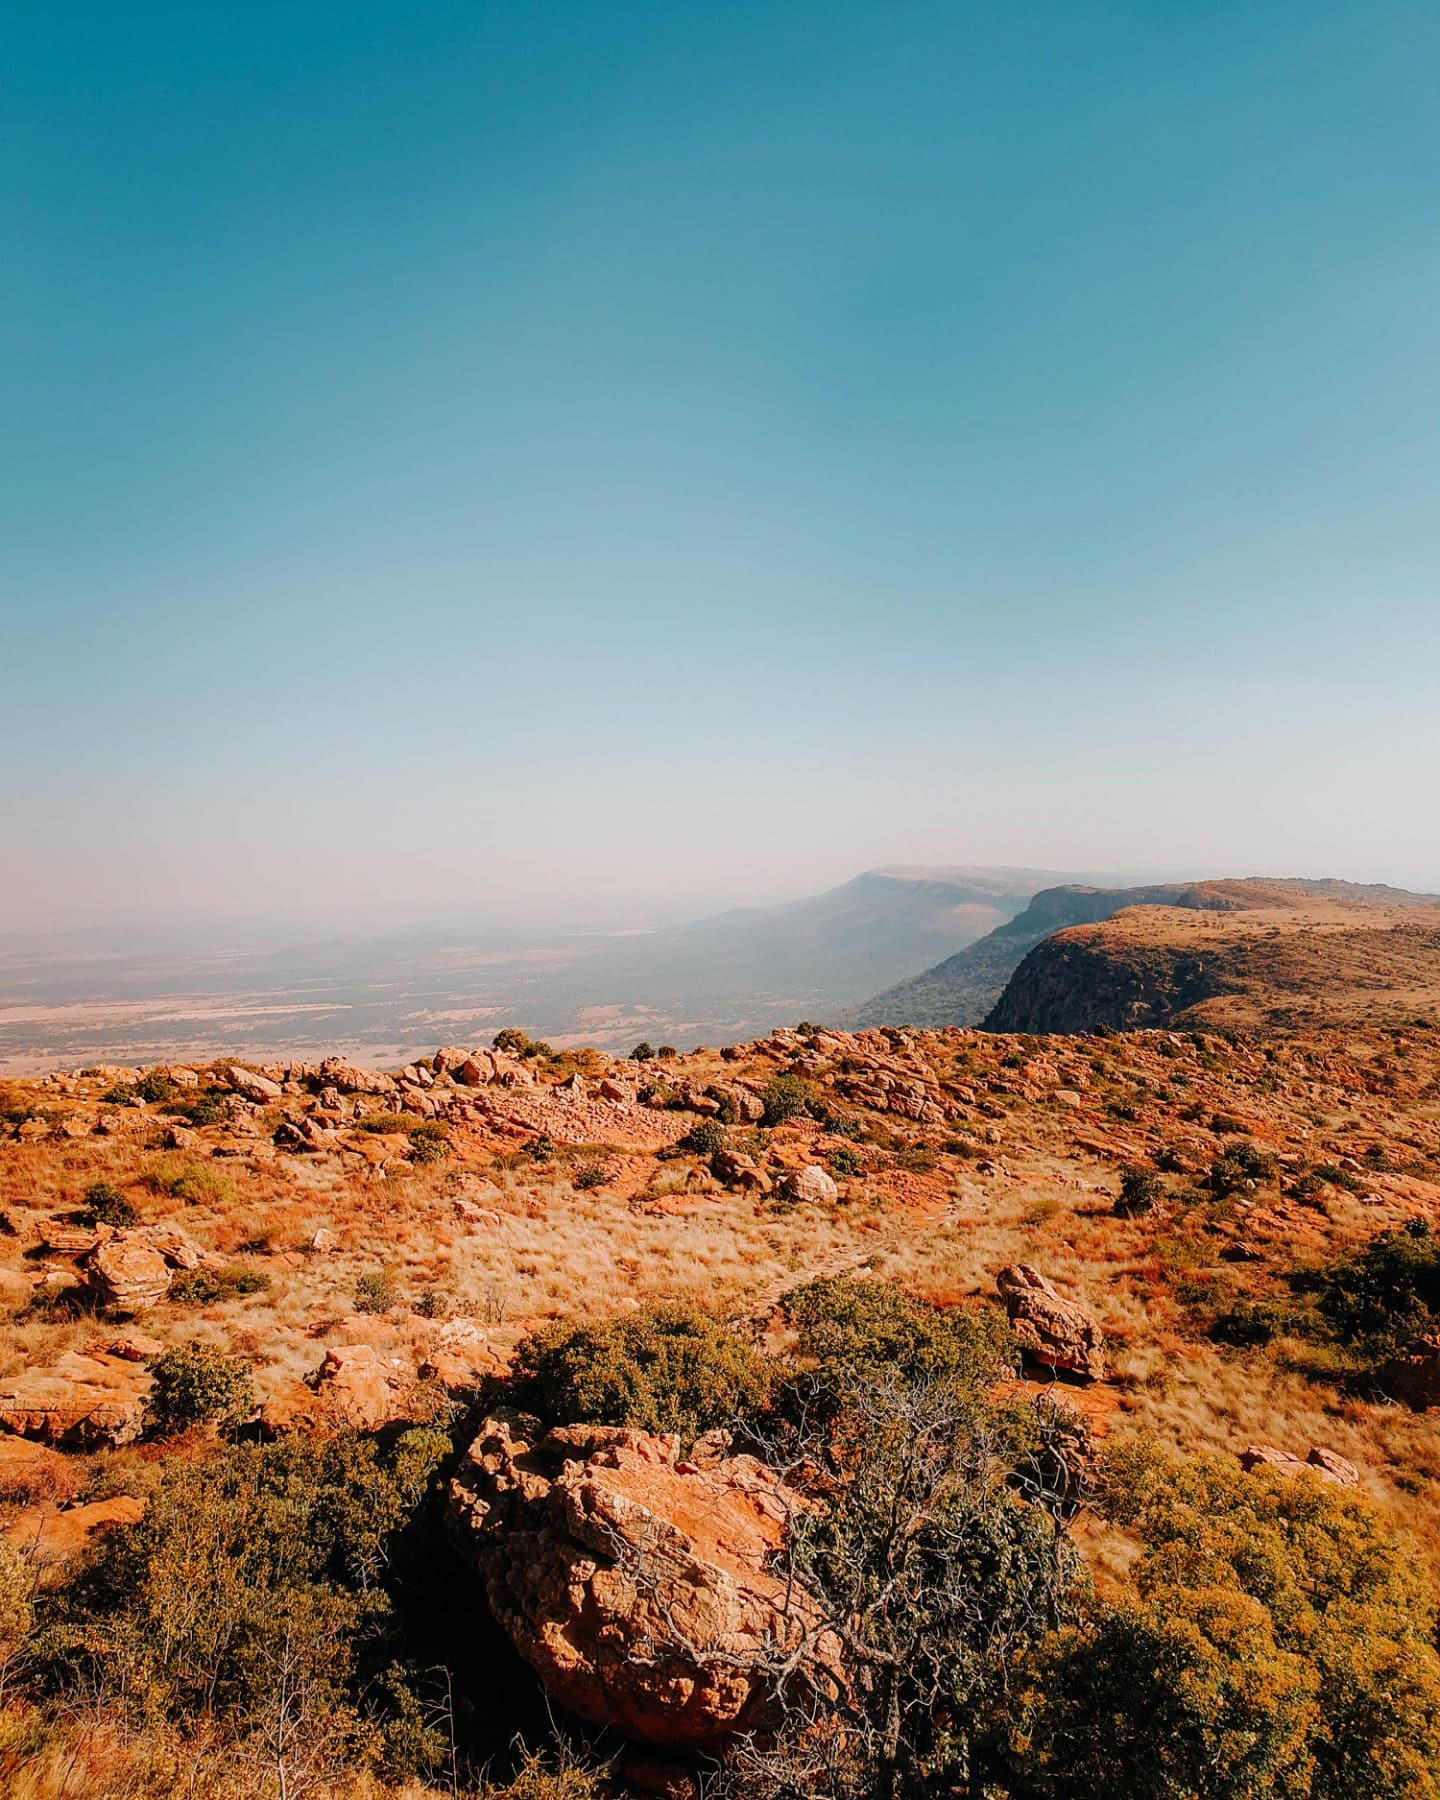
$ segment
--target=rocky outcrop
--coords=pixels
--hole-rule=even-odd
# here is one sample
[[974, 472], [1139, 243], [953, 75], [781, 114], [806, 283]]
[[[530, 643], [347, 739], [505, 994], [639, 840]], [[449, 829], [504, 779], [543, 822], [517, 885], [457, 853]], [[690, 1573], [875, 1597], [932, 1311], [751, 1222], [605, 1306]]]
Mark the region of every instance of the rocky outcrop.
[[420, 1415], [414, 1367], [404, 1359], [367, 1344], [348, 1344], [328, 1348], [319, 1369], [303, 1382], [296, 1382], [268, 1400], [261, 1410], [261, 1423], [268, 1432], [355, 1430], [373, 1432], [414, 1422]]
[[838, 1198], [838, 1186], [826, 1170], [818, 1165], [812, 1165], [802, 1169], [788, 1172], [779, 1183], [778, 1198], [792, 1204], [833, 1204]]
[[160, 1252], [150, 1244], [123, 1234], [118, 1235], [99, 1244], [83, 1258], [82, 1264], [86, 1285], [99, 1305], [113, 1312], [129, 1315], [143, 1311], [159, 1303], [168, 1293], [172, 1277], [171, 1266]]
[[1318, 1475], [1340, 1487], [1354, 1489], [1359, 1488], [1359, 1475], [1355, 1465], [1335, 1452], [1319, 1446], [1311, 1447], [1305, 1459], [1270, 1445], [1253, 1445], [1240, 1452], [1239, 1459], [1246, 1473], [1262, 1468], [1273, 1469], [1285, 1477]]
[[224, 1070], [225, 1079], [231, 1091], [259, 1105], [267, 1105], [281, 1099], [284, 1091], [281, 1083], [259, 1073], [233, 1064]]
[[1103, 1333], [1098, 1323], [1082, 1305], [1061, 1295], [1045, 1277], [1028, 1265], [1018, 1264], [1005, 1267], [996, 1276], [996, 1287], [1005, 1304], [1014, 1335], [1028, 1358], [1037, 1364], [1094, 1379], [1103, 1379], [1105, 1372]]
[[1417, 1411], [1440, 1406], [1440, 1335], [1426, 1335], [1415, 1340], [1406, 1352], [1385, 1365], [1379, 1372], [1378, 1381], [1384, 1391]]
[[69, 1351], [48, 1368], [32, 1368], [0, 1382], [0, 1429], [68, 1448], [85, 1449], [122, 1446], [138, 1437], [142, 1428], [146, 1401], [152, 1384], [150, 1375], [138, 1364], [110, 1355], [89, 1356]]
[[702, 1460], [681, 1460], [679, 1440], [608, 1427], [576, 1426], [547, 1430], [533, 1417], [506, 1413], [486, 1419], [451, 1485], [449, 1525], [457, 1550], [483, 1580], [492, 1611], [555, 1702], [630, 1739], [671, 1750], [711, 1749], [754, 1723], [762, 1692], [746, 1660], [768, 1643], [794, 1641], [802, 1612], [769, 1567], [796, 1500], [756, 1459], [717, 1452]]
[[145, 1502], [136, 1496], [120, 1495], [60, 1510], [48, 1506], [25, 1509], [4, 1527], [4, 1536], [37, 1565], [50, 1566], [71, 1561], [91, 1548], [96, 1536], [137, 1523], [144, 1516]]

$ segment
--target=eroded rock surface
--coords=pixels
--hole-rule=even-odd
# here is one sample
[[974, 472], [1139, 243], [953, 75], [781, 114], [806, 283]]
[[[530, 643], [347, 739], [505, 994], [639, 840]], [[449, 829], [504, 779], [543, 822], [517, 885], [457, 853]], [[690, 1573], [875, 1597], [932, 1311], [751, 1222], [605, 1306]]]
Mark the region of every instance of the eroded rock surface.
[[487, 1418], [452, 1483], [448, 1522], [459, 1553], [482, 1577], [493, 1612], [556, 1703], [629, 1738], [674, 1751], [712, 1748], [753, 1722], [761, 1695], [752, 1671], [704, 1655], [747, 1657], [769, 1640], [790, 1641], [799, 1613], [769, 1566], [796, 1500], [764, 1465], [749, 1456], [706, 1455], [705, 1466], [681, 1459], [678, 1439], [598, 1426], [545, 1427], [527, 1415], [508, 1413]]
[[1040, 1365], [1097, 1380], [1105, 1376], [1103, 1333], [1097, 1321], [1082, 1305], [1061, 1295], [1046, 1277], [1027, 1264], [1014, 1264], [1000, 1270], [996, 1278], [997, 1289], [1005, 1303], [1014, 1334], [1027, 1356]]
[[89, 1449], [124, 1445], [139, 1436], [143, 1424], [145, 1405], [152, 1385], [150, 1373], [135, 1363], [110, 1355], [90, 1356], [68, 1351], [49, 1368], [31, 1368], [0, 1383], [0, 1429], [70, 1448]]

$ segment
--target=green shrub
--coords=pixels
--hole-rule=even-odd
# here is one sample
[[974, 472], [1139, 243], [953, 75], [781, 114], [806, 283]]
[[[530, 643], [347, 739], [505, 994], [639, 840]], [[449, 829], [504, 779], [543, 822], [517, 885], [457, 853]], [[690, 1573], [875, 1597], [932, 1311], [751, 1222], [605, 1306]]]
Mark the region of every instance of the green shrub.
[[1317, 1800], [1434, 1800], [1440, 1757], [1440, 1661], [1434, 1652], [1435, 1609], [1419, 1559], [1392, 1538], [1368, 1503], [1317, 1478], [1289, 1479], [1209, 1456], [1183, 1460], [1140, 1443], [1111, 1454], [1106, 1487], [1110, 1515], [1143, 1549], [1133, 1573], [1137, 1599], [1095, 1613], [1086, 1626], [1055, 1639], [1036, 1669], [1038, 1708], [1023, 1756], [1036, 1793], [1172, 1800], [1191, 1795], [1227, 1800], [1282, 1793]]
[[831, 1407], [851, 1387], [883, 1377], [986, 1385], [1017, 1367], [1018, 1353], [1007, 1324], [998, 1312], [964, 1307], [940, 1308], [912, 1297], [892, 1283], [845, 1275], [819, 1278], [786, 1291], [780, 1305], [797, 1338], [795, 1353], [801, 1372], [789, 1385], [810, 1398], [818, 1387]]
[[524, 1057], [530, 1049], [530, 1039], [526, 1033], [516, 1027], [508, 1027], [498, 1031], [493, 1040], [493, 1048], [497, 1051], [519, 1057]]
[[117, 1188], [109, 1182], [102, 1180], [90, 1185], [85, 1192], [84, 1208], [97, 1222], [117, 1227], [133, 1226], [140, 1216], [131, 1201]]
[[411, 1114], [384, 1111], [365, 1114], [357, 1123], [357, 1130], [376, 1135], [408, 1135], [416, 1120]]
[[839, 1177], [852, 1177], [861, 1173], [864, 1167], [864, 1158], [859, 1152], [847, 1146], [840, 1146], [830, 1152], [827, 1158], [831, 1171]]
[[1356, 1255], [1333, 1264], [1315, 1278], [1317, 1310], [1345, 1343], [1360, 1347], [1377, 1361], [1405, 1347], [1414, 1337], [1435, 1331], [1440, 1320], [1440, 1241], [1426, 1220], [1414, 1219], [1397, 1230], [1382, 1231]]
[[673, 1431], [689, 1439], [710, 1428], [765, 1409], [772, 1386], [772, 1367], [747, 1339], [692, 1305], [657, 1305], [627, 1316], [585, 1326], [556, 1324], [525, 1339], [516, 1355], [514, 1389], [518, 1403], [556, 1423], [581, 1422], [628, 1426], [645, 1431]]
[[[108, 1534], [80, 1576], [50, 1602], [39, 1654], [42, 1681], [62, 1701], [78, 1692], [89, 1695], [119, 1727], [196, 1728], [248, 1758], [257, 1742], [268, 1747], [266, 1780], [245, 1792], [315, 1794], [335, 1791], [330, 1778], [349, 1764], [354, 1773], [383, 1767], [395, 1780], [444, 1770], [444, 1734], [415, 1732], [417, 1706], [405, 1687], [403, 1620], [392, 1597], [404, 1588], [398, 1572], [416, 1560], [406, 1549], [423, 1509], [428, 1513], [450, 1442], [433, 1431], [408, 1431], [390, 1448], [352, 1433], [219, 1449], [200, 1459], [168, 1459], [139, 1523]], [[273, 1779], [283, 1744], [288, 1786]]]
[[764, 1111], [762, 1117], [763, 1126], [773, 1127], [794, 1118], [806, 1115], [822, 1104], [819, 1092], [811, 1082], [797, 1075], [785, 1074], [776, 1077], [766, 1089], [762, 1097]]
[[1136, 1217], [1148, 1212], [1165, 1197], [1165, 1185], [1156, 1172], [1137, 1165], [1128, 1165], [1121, 1170], [1121, 1190], [1114, 1207], [1115, 1214], [1120, 1217]]
[[1274, 1157], [1249, 1140], [1239, 1139], [1226, 1144], [1212, 1165], [1205, 1183], [1216, 1196], [1226, 1197], [1273, 1180], [1277, 1172], [1277, 1164]]
[[165, 1159], [146, 1172], [145, 1182], [156, 1192], [176, 1198], [193, 1205], [207, 1204], [221, 1209], [234, 1201], [236, 1189], [234, 1181], [227, 1173], [202, 1164], [185, 1163]]
[[607, 1167], [598, 1161], [589, 1161], [578, 1166], [572, 1177], [572, 1185], [577, 1191], [588, 1192], [602, 1187], [608, 1178]]
[[630, 1051], [630, 1060], [638, 1062], [646, 1062], [654, 1059], [656, 1054], [655, 1047], [647, 1041], [641, 1041]]
[[172, 1100], [180, 1090], [171, 1077], [159, 1068], [153, 1068], [142, 1075], [135, 1085], [135, 1092], [142, 1101], [159, 1104]]
[[205, 1345], [189, 1344], [166, 1351], [150, 1365], [154, 1384], [147, 1406], [147, 1425], [156, 1437], [169, 1437], [202, 1423], [229, 1427], [243, 1420], [253, 1410], [254, 1398], [249, 1370], [245, 1364]]
[[411, 1146], [411, 1160], [416, 1163], [426, 1164], [445, 1160], [450, 1154], [448, 1131], [443, 1122], [436, 1120], [422, 1120], [411, 1125], [408, 1133]]
[[892, 1160], [894, 1168], [905, 1172], [921, 1174], [932, 1172], [936, 1165], [936, 1155], [931, 1146], [923, 1143], [904, 1143], [893, 1153]]
[[228, 1098], [222, 1091], [212, 1089], [188, 1096], [179, 1095], [170, 1101], [170, 1110], [186, 1119], [191, 1126], [201, 1128], [220, 1124], [229, 1117]]
[[176, 1304], [194, 1306], [210, 1305], [269, 1291], [271, 1279], [268, 1273], [249, 1269], [241, 1265], [232, 1265], [221, 1269], [198, 1268], [181, 1275], [172, 1282], [168, 1297]]
[[1218, 1342], [1239, 1348], [1255, 1347], [1267, 1344], [1292, 1328], [1288, 1309], [1279, 1303], [1242, 1300], [1216, 1316], [1210, 1328], [1210, 1336]]
[[726, 1129], [718, 1120], [705, 1119], [697, 1123], [677, 1141], [677, 1149], [708, 1159], [727, 1147], [728, 1139]]
[[360, 1274], [356, 1282], [354, 1303], [356, 1310], [363, 1314], [378, 1314], [388, 1312], [400, 1303], [401, 1293], [397, 1272], [393, 1268], [386, 1266]]

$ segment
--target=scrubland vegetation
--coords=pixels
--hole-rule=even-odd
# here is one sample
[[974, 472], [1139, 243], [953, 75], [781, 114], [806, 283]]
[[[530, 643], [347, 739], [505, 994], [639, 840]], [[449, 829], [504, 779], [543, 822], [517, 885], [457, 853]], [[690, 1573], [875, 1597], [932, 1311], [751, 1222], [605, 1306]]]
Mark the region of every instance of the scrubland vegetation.
[[[792, 1494], [772, 1572], [809, 1607], [805, 1657], [747, 1651], [766, 1703], [722, 1754], [685, 1757], [665, 1778], [717, 1796], [945, 1797], [1432, 1796], [1440, 1789], [1440, 1669], [1435, 1656], [1438, 1447], [1431, 1412], [1394, 1403], [1387, 1370], [1440, 1323], [1440, 1035], [1419, 1024], [1358, 1035], [1252, 1042], [1165, 1032], [1026, 1041], [959, 1032], [878, 1042], [809, 1030], [737, 1053], [671, 1056], [577, 1072], [511, 1045], [531, 1083], [444, 1092], [446, 1110], [420, 1115], [391, 1093], [307, 1106], [326, 1134], [305, 1150], [277, 1148], [295, 1101], [240, 1103], [214, 1074], [176, 1090], [144, 1076], [107, 1087], [12, 1084], [5, 1096], [0, 1412], [28, 1377], [97, 1352], [113, 1376], [128, 1334], [146, 1386], [134, 1441], [50, 1447], [17, 1409], [0, 1455], [0, 1772], [15, 1795], [471, 1796], [579, 1800], [625, 1791], [634, 1758], [616, 1736], [548, 1709], [446, 1537], [448, 1483], [483, 1413], [679, 1436], [683, 1456], [720, 1433]], [[1104, 1327], [1103, 1377], [1061, 1380], [1026, 1358], [996, 1297], [995, 1272], [1019, 1262], [1054, 1276]], [[85, 1282], [86, 1242], [181, 1232], [200, 1252], [134, 1320], [114, 1316]], [[364, 1355], [366, 1421], [323, 1411], [331, 1355]], [[1303, 1463], [1313, 1445], [1359, 1471], [1350, 1487]], [[1272, 1446], [1292, 1463], [1241, 1465], [1250, 1445]], [[463, 1381], [445, 1372], [453, 1344], [476, 1357]], [[583, 1084], [620, 1083], [603, 1107]]]

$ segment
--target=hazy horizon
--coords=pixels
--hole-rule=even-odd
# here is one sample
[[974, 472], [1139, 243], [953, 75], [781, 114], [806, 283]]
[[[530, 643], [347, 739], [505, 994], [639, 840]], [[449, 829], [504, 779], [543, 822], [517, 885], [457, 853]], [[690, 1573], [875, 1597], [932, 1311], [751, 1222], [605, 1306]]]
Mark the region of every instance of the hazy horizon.
[[1, 930], [77, 928], [115, 915], [189, 922], [683, 915], [817, 892], [881, 863], [1315, 874], [1440, 889], [1434, 673], [1440, 653], [1440, 306], [1439, 12], [1427, 7], [942, 5], [670, 4], [326, 7], [21, 4], [7, 10], [0, 227], [9, 255], [0, 318], [8, 365], [0, 567], [4, 669]]

